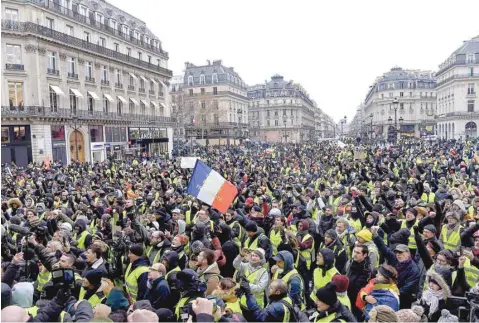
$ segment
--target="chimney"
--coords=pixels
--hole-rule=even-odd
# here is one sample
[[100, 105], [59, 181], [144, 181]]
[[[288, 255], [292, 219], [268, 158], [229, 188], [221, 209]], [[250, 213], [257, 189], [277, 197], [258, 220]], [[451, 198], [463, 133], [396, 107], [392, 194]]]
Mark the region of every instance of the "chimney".
[[207, 60], [207, 64], [208, 66], [211, 65], [211, 61], [209, 60]]
[[213, 60], [213, 65], [221, 65], [222, 64], [222, 60]]

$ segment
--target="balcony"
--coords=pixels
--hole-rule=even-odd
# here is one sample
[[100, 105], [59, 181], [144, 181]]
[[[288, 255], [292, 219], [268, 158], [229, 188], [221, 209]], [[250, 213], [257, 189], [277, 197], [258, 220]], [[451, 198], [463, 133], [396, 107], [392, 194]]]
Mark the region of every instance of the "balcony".
[[68, 73], [68, 78], [71, 79], [78, 80], [78, 74], [73, 73], [69, 72]]
[[145, 93], [146, 92], [145, 88], [139, 88], [138, 92], [139, 91], [141, 93]]
[[47, 74], [57, 76], [59, 76], [59, 70], [48, 68], [47, 69]]
[[85, 76], [85, 81], [91, 83], [95, 83], [95, 78], [89, 76]]
[[[136, 67], [144, 68], [150, 71], [161, 73], [170, 77], [172, 76], [172, 71], [150, 63], [146, 62], [98, 45], [89, 42], [48, 28], [31, 22], [19, 22], [8, 20], [2, 20], [2, 31], [9, 31], [27, 33], [46, 38], [55, 40], [55, 41], [82, 49], [88, 52], [100, 55], [126, 63], [127, 63]], [[35, 0], [20, 0], [26, 2], [32, 2]]]
[[108, 80], [101, 80], [101, 85], [104, 86], [110, 86], [110, 84]]
[[123, 89], [123, 84], [119, 83], [115, 83], [115, 88], [119, 89]]
[[96, 121], [97, 120], [109, 120], [123, 122], [128, 124], [161, 125], [174, 125], [176, 118], [168, 117], [155, 116], [140, 114], [133, 114], [119, 113], [116, 111], [107, 113], [102, 111], [86, 110], [77, 109], [74, 113], [70, 109], [60, 108], [53, 110], [49, 107], [35, 106], [1, 106], [1, 113], [2, 117], [12, 117], [16, 116], [29, 117], [48, 117], [55, 118], [62, 117], [67, 118], [78, 117], [79, 119]]
[[6, 70], [19, 71], [24, 71], [24, 65], [22, 64], [10, 64], [9, 63], [5, 64], [5, 66]]
[[155, 95], [155, 91], [150, 89], [149, 92], [150, 95]]
[[159, 96], [162, 97], [164, 96], [164, 93], [163, 92], [159, 92]]
[[479, 73], [470, 73], [468, 74], [457, 74], [449, 77], [437, 83], [437, 87], [446, 83], [454, 79], [464, 79], [475, 78], [479, 78]]
[[132, 85], [128, 85], [128, 90], [131, 91], [135, 91], [135, 87]]

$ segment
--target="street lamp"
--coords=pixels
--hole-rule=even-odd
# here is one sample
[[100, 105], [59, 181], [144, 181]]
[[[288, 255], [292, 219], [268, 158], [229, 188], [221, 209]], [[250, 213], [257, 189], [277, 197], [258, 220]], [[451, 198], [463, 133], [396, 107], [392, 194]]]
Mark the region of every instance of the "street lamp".
[[[398, 130], [397, 123], [398, 119], [397, 118], [397, 110], [399, 106], [399, 100], [396, 98], [394, 98], [393, 103], [393, 108], [395, 113], [394, 124], [394, 143], [398, 142], [397, 141]], [[388, 123], [392, 123], [392, 120], [391, 115], [388, 119]], [[399, 122], [402, 123], [404, 119], [401, 117], [400, 116]]]
[[285, 143], [287, 143], [287, 135], [286, 130], [287, 120], [285, 119], [283, 119], [284, 129], [285, 129], [284, 131]]
[[300, 138], [302, 144], [303, 141], [304, 134], [303, 127], [303, 123], [301, 123], [300, 134]]
[[374, 118], [373, 113], [371, 113], [369, 117], [370, 117], [370, 128], [371, 128], [370, 132], [371, 136], [371, 141], [373, 138], [373, 116]]

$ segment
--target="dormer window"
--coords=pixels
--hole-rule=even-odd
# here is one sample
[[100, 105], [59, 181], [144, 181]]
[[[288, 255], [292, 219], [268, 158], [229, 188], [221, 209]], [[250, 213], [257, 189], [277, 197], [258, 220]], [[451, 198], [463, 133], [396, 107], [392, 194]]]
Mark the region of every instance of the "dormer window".
[[200, 76], [200, 84], [205, 84], [206, 83], [205, 80], [205, 76], [206, 75], [202, 74]]
[[194, 80], [192, 75], [188, 76], [188, 85], [194, 85]]
[[214, 73], [212, 76], [212, 82], [214, 83], [218, 83], [218, 77], [217, 73]]
[[467, 53], [467, 63], [470, 64], [475, 62], [475, 58], [473, 53], [469, 53], [468, 55]]

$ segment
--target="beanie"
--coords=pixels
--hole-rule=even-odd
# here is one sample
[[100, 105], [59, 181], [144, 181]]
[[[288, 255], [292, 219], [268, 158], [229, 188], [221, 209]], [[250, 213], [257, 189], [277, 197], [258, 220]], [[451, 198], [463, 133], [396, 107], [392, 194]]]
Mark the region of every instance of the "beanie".
[[425, 230], [427, 230], [435, 234], [436, 232], [437, 234], [437, 230], [435, 226], [431, 224], [429, 224], [425, 226], [424, 229]]
[[251, 221], [246, 224], [245, 229], [248, 232], [257, 232], [257, 224], [255, 222]]
[[372, 239], [372, 234], [369, 230], [365, 229], [363, 229], [357, 233], [357, 237], [360, 238], [361, 238], [367, 242], [371, 241]]
[[375, 322], [399, 322], [398, 316], [392, 308], [386, 305], [380, 305], [373, 307], [373, 309], [369, 312], [370, 317], [375, 319]]
[[261, 248], [258, 248], [253, 251], [253, 253], [255, 253], [257, 255], [262, 259], [260, 260], [265, 260], [265, 250]]
[[334, 305], [337, 301], [336, 288], [335, 284], [331, 282], [329, 282], [323, 287], [319, 288], [316, 292], [316, 297], [322, 302], [330, 306]]
[[91, 284], [95, 286], [99, 286], [101, 282], [101, 279], [103, 275], [103, 271], [101, 270], [96, 269], [94, 270], [90, 270], [87, 272], [85, 277], [90, 283]]
[[437, 322], [459, 322], [458, 317], [451, 314], [447, 309], [443, 309], [441, 312], [441, 316], [438, 320]]
[[199, 240], [197, 240], [193, 242], [190, 247], [193, 254], [199, 254], [204, 248], [204, 244]]
[[61, 224], [60, 227], [61, 229], [65, 231], [72, 232], [73, 228], [72, 230], [72, 225], [69, 223], [65, 222]]
[[414, 323], [418, 323], [421, 322], [421, 317], [418, 316], [413, 310], [409, 309], [403, 309], [396, 312], [400, 323], [401, 322]]
[[349, 278], [345, 275], [334, 275], [332, 279], [336, 287], [336, 292], [341, 293], [346, 292], [349, 286]]
[[135, 244], [131, 246], [129, 250], [130, 250], [131, 253], [139, 257], [143, 256], [143, 251], [144, 253], [143, 246], [140, 244]]

